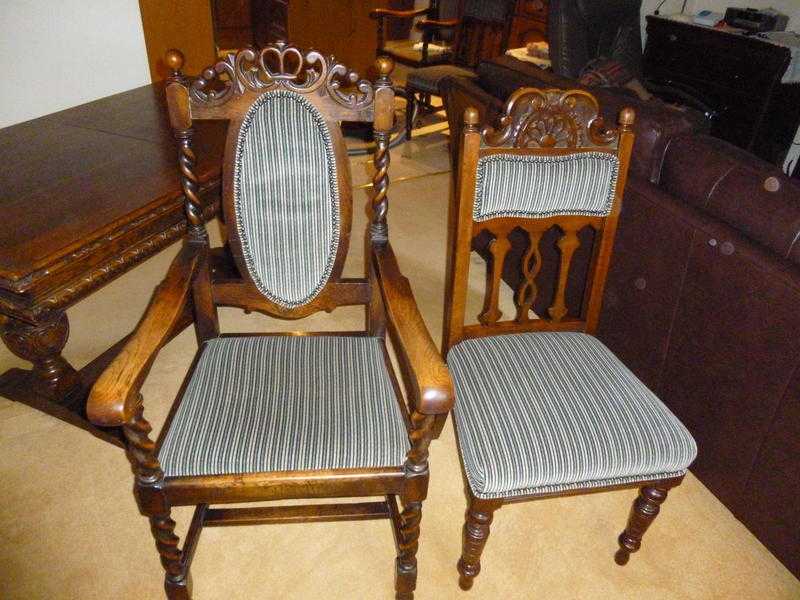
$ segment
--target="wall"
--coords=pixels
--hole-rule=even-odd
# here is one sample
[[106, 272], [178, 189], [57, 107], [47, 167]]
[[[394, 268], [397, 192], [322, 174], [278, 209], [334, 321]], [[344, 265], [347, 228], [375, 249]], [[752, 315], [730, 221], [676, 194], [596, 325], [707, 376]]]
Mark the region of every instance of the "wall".
[[0, 87], [0, 128], [150, 83], [138, 0], [0, 0], [0, 55], [4, 59], [3, 83]]
[[183, 71], [190, 75], [198, 74], [202, 69], [215, 62], [216, 54], [212, 21], [211, 6], [209, 0], [180, 0], [180, 2], [159, 0], [139, 0], [141, 19], [144, 25], [147, 59], [152, 80], [157, 81], [164, 79], [168, 74], [163, 64], [163, 57], [169, 48], [179, 48], [183, 53], [186, 60]]

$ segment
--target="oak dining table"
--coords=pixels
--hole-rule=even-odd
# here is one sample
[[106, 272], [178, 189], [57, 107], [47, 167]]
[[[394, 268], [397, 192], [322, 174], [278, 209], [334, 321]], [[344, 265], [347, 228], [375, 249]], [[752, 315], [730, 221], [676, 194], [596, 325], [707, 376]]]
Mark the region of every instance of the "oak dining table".
[[[95, 427], [85, 417], [85, 403], [91, 385], [122, 346], [119, 342], [78, 371], [61, 354], [70, 333], [66, 310], [182, 237], [186, 227], [176, 161], [176, 149], [167, 117], [163, 86], [157, 82], [0, 130], [0, 337], [13, 354], [31, 363], [30, 369], [13, 368], [0, 375], [0, 395], [30, 406], [82, 428], [111, 443], [122, 445], [118, 431]], [[226, 127], [222, 121], [197, 124], [195, 146], [199, 160], [197, 168], [206, 217], [211, 218], [219, 209], [221, 163]]]

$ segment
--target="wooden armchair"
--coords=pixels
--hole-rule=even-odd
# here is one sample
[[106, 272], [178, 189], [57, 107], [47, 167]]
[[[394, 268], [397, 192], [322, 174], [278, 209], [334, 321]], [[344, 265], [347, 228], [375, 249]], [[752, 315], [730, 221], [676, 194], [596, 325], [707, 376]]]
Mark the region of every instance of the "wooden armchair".
[[423, 31], [423, 39], [432, 39], [434, 35], [441, 37], [447, 31], [453, 36], [452, 48], [446, 64], [423, 64], [408, 73], [405, 89], [407, 103], [406, 114], [406, 139], [411, 140], [414, 120], [420, 110], [432, 110], [430, 97], [441, 95], [440, 84], [446, 77], [475, 77], [474, 70], [480, 61], [503, 53], [507, 48], [508, 38], [510, 30], [510, 17], [513, 3], [506, 0], [464, 0], [460, 18], [440, 20], [436, 19], [425, 19], [418, 22], [417, 27]]
[[377, 56], [388, 56], [397, 62], [408, 66], [417, 67], [442, 63], [450, 61], [450, 51], [430, 53], [430, 45], [433, 41], [433, 30], [428, 29], [422, 31], [421, 47], [417, 48], [418, 42], [412, 39], [390, 40], [385, 39], [388, 21], [410, 21], [422, 17], [426, 20], [437, 20], [440, 16], [440, 2], [436, 0], [431, 0], [429, 7], [411, 10], [375, 9], [369, 13], [369, 17], [377, 22]]
[[[454, 417], [469, 501], [459, 568], [461, 588], [469, 589], [480, 570], [480, 559], [495, 511], [504, 503], [630, 487], [642, 488], [620, 538], [616, 560], [621, 566], [640, 546], [643, 534], [658, 513], [669, 489], [679, 484], [696, 454], [696, 444], [683, 424], [592, 334], [596, 329], [633, 143], [634, 110], [622, 110], [617, 131], [606, 131], [598, 114], [597, 100], [586, 91], [522, 88], [509, 97], [499, 130], [477, 128], [477, 109], [465, 110], [456, 197], [451, 205], [447, 284], [443, 343], [457, 398]], [[477, 235], [491, 236], [484, 305], [476, 324], [464, 324], [471, 243]], [[512, 234], [526, 237], [521, 283], [514, 296], [517, 313], [505, 321], [499, 307], [500, 282]], [[585, 274], [587, 285], [578, 313], [572, 314], [565, 299], [572, 258], [587, 228], [594, 231], [591, 265]], [[556, 279], [538, 280], [545, 254], [557, 256]], [[531, 314], [539, 293], [554, 299], [545, 314]], [[544, 252], [543, 238], [553, 228], [558, 233], [556, 247]]]
[[[377, 60], [378, 78], [374, 86], [316, 51], [303, 52], [280, 41], [261, 50], [244, 49], [209, 68], [191, 83], [182, 74], [183, 55], [173, 49], [165, 60], [173, 72], [166, 85], [169, 114], [179, 147], [178, 160], [189, 226], [186, 241], [125, 348], [93, 387], [87, 408], [93, 423], [123, 428], [134, 476], [134, 493], [141, 513], [148, 517], [163, 567], [168, 599], [189, 599], [191, 560], [202, 526], [388, 518], [397, 539], [396, 597], [413, 598], [421, 507], [428, 487], [428, 444], [438, 435], [454, 399], [448, 372], [428, 332], [390, 246], [387, 233], [388, 137], [393, 124], [392, 62], [385, 58]], [[240, 276], [212, 278], [208, 238], [198, 200], [192, 137], [193, 120], [229, 119], [223, 174], [223, 204], [228, 241]], [[341, 278], [349, 240], [352, 210], [351, 179], [340, 124], [342, 120], [373, 123], [376, 146], [372, 216], [366, 238], [367, 264], [364, 278]], [[193, 321], [200, 347], [158, 441], [152, 441], [139, 390], [159, 350], [188, 314]], [[333, 333], [220, 335], [216, 306], [240, 307], [289, 320], [347, 305], [364, 305], [366, 324], [363, 332]], [[211, 508], [215, 504], [291, 499], [385, 496], [382, 502], [229, 508]], [[182, 548], [170, 515], [171, 506], [197, 506]], [[403, 400], [386, 350], [388, 330], [408, 396]]]

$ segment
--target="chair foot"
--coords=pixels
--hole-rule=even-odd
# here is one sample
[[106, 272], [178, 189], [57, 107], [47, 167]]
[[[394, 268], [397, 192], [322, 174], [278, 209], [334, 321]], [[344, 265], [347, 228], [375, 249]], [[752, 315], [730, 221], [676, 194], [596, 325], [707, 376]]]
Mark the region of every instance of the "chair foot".
[[[473, 585], [474, 581], [474, 576], [459, 575], [459, 586], [462, 590], [467, 591], [471, 589]], [[460, 573], [463, 568], [462, 560], [459, 560], [458, 567]]]
[[460, 575], [459, 584], [462, 590], [470, 590], [475, 578], [481, 572], [480, 558], [490, 532], [490, 526], [493, 519], [494, 511], [501, 506], [503, 500], [487, 500], [477, 498], [468, 493], [470, 502], [463, 530], [463, 538], [462, 555], [458, 563], [457, 568]]
[[166, 576], [164, 585], [166, 594], [168, 600], [191, 600], [191, 580], [188, 574], [186, 576], [178, 580], [173, 579], [168, 575]]
[[615, 556], [615, 563], [622, 566], [627, 564], [631, 554], [637, 552], [641, 546], [642, 537], [660, 511], [660, 506], [667, 498], [668, 488], [657, 486], [645, 486], [640, 489], [639, 495], [633, 503], [626, 529], [619, 535], [618, 542], [620, 547]]

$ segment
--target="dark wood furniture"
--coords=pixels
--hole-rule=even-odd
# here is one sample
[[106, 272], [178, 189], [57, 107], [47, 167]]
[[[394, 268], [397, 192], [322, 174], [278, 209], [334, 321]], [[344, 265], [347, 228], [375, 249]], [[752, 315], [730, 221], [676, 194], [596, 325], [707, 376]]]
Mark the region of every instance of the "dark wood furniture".
[[[372, 74], [375, 60], [375, 23], [369, 17], [370, 10], [382, 8], [401, 10], [413, 8], [413, 0], [363, 0], [359, 2], [331, 2], [327, 0], [295, 0], [289, 4], [288, 30], [293, 43], [306, 47], [313, 47], [332, 55], [359, 73]], [[407, 37], [410, 30], [410, 22], [398, 22], [387, 27], [388, 37], [392, 39], [396, 37]]]
[[712, 135], [732, 143], [773, 164], [781, 166], [800, 123], [800, 84], [782, 84], [781, 80], [791, 59], [789, 49], [760, 39], [654, 16], [647, 16], [647, 41], [644, 58], [644, 72], [648, 88], [655, 93], [670, 100], [698, 101], [712, 113]]
[[447, 64], [424, 66], [414, 69], [408, 73], [405, 88], [406, 106], [406, 139], [411, 140], [414, 121], [420, 109], [433, 110], [430, 101], [431, 96], [442, 95], [439, 88], [441, 82], [448, 77], [469, 77], [482, 59], [502, 54], [507, 48], [509, 18], [512, 5], [506, 0], [464, 0], [459, 19], [443, 20], [425, 19], [418, 22], [416, 26], [422, 30], [428, 40], [435, 34], [441, 37], [445, 32], [452, 35], [453, 39], [451, 49], [447, 56], [448, 60]]
[[513, 10], [507, 44], [509, 48], [523, 47], [530, 43], [543, 41], [547, 41], [548, 6], [550, 0], [516, 0]]
[[[183, 246], [134, 333], [92, 389], [87, 414], [97, 425], [122, 427], [135, 479], [134, 491], [141, 513], [149, 518], [164, 570], [167, 597], [187, 600], [191, 593], [189, 569], [202, 526], [389, 518], [393, 526], [398, 550], [395, 587], [397, 599], [412, 599], [416, 583], [416, 559], [422, 503], [428, 490], [428, 444], [439, 435], [453, 400], [449, 374], [423, 322], [406, 279], [401, 274], [387, 236], [388, 142], [394, 119], [394, 95], [389, 75], [393, 66], [388, 58], [376, 62], [379, 77], [374, 85], [352, 75], [341, 63], [330, 62], [318, 52], [278, 43], [257, 51], [248, 48], [206, 70], [191, 85], [180, 71], [184, 57], [172, 50], [165, 61], [174, 72], [167, 83], [169, 114], [179, 148], [178, 159], [189, 229]], [[175, 428], [181, 429], [192, 417], [181, 411], [207, 361], [207, 354], [227, 340], [265, 339], [304, 340], [304, 336], [372, 340], [381, 348], [380, 366], [402, 435], [405, 456], [396, 463], [358, 467], [358, 456], [345, 457], [326, 467], [264, 470], [250, 469], [171, 470], [163, 452]], [[274, 263], [264, 272], [255, 258], [265, 252], [275, 260], [292, 260], [287, 239], [278, 253], [271, 249], [263, 213], [271, 207], [283, 225], [276, 230], [303, 236], [309, 229], [290, 225], [312, 209], [314, 171], [330, 186], [324, 194], [332, 244], [325, 243], [318, 228], [309, 239], [328, 245], [328, 266], [313, 293], [294, 303], [285, 303], [267, 278], [278, 269]], [[200, 347], [157, 443], [150, 439], [140, 388], [156, 355], [186, 312], [190, 311]], [[223, 201], [228, 242], [235, 266], [221, 271], [210, 251], [198, 186], [193, 136], [195, 123], [205, 119], [229, 121], [223, 176]], [[366, 261], [364, 278], [341, 278], [349, 241], [352, 202], [349, 164], [340, 127], [341, 121], [373, 122], [376, 142], [370, 224], [365, 236]], [[217, 305], [241, 307], [285, 319], [298, 319], [321, 310], [331, 311], [340, 306], [364, 305], [365, 329], [361, 332], [220, 336]], [[200, 439], [197, 427], [188, 426], [188, 454], [200, 456], [205, 444], [233, 444], [238, 457], [249, 448], [236, 446], [252, 428], [279, 429], [338, 431], [378, 399], [348, 388], [361, 407], [330, 420], [316, 417], [312, 406], [295, 421], [287, 417], [284, 408], [258, 418], [244, 416], [236, 435]], [[334, 498], [386, 496], [383, 502], [228, 509], [209, 507], [214, 504], [307, 498]], [[170, 516], [171, 506], [196, 505], [194, 519], [181, 549]], [[315, 387], [311, 402], [329, 400], [345, 411], [343, 400], [327, 397], [337, 384], [321, 375], [279, 387], [282, 398], [298, 385], [328, 384], [324, 396]], [[287, 135], [281, 125], [306, 134], [290, 146], [280, 146], [278, 138], [255, 133], [273, 128]], [[277, 376], [284, 363], [266, 356], [266, 370], [253, 373], [259, 385]], [[407, 395], [403, 398], [384, 342], [388, 330]], [[212, 411], [248, 394], [204, 397], [200, 405]], [[297, 148], [310, 152], [321, 144], [325, 149], [322, 162], [303, 161]], [[241, 361], [221, 360], [219, 380], [235, 367], [248, 374]], [[269, 395], [254, 389], [249, 412]], [[282, 167], [263, 180], [255, 174], [276, 164]], [[255, 201], [269, 203], [267, 208], [247, 212]], [[297, 441], [289, 450], [299, 454], [309, 449]], [[305, 367], [318, 372], [317, 361], [303, 360]], [[327, 377], [336, 378], [343, 369], [339, 364]], [[268, 459], [273, 446], [260, 446]], [[328, 446], [313, 450], [324, 454]]]
[[431, 0], [428, 7], [424, 8], [414, 9], [412, 2], [406, 9], [392, 8], [379, 8], [370, 12], [369, 17], [377, 22], [377, 41], [376, 52], [377, 56], [389, 56], [398, 63], [414, 67], [436, 64], [450, 60], [449, 53], [441, 53], [429, 54], [429, 45], [433, 40], [433, 29], [423, 29], [420, 49], [415, 49], [416, 41], [409, 38], [413, 20], [422, 17], [428, 20], [439, 20], [439, 0]]
[[211, 7], [215, 43], [218, 54], [250, 45], [259, 47], [271, 42], [287, 39], [289, 0], [211, 0]]
[[[172, 138], [164, 104], [164, 87], [156, 83], [0, 130], [0, 151], [4, 166], [0, 173], [4, 217], [0, 225], [0, 335], [13, 354], [33, 363], [33, 370], [12, 369], [0, 375], [0, 395], [24, 403], [121, 445], [117, 429], [97, 428], [86, 420], [84, 406], [88, 389], [116, 351], [111, 349], [78, 372], [60, 355], [70, 331], [65, 310], [181, 237], [186, 229], [182, 193], [174, 168]], [[196, 169], [204, 214], [209, 217], [218, 209], [220, 168], [225, 129], [223, 124], [209, 123], [198, 126], [195, 143], [201, 158]]]
[[[595, 440], [617, 427], [626, 436], [663, 440], [664, 429], [656, 427], [649, 438], [643, 431], [627, 430], [618, 417], [631, 409], [617, 388], [606, 410], [620, 413], [603, 423], [601, 419], [581, 422], [579, 404], [566, 409], [563, 419], [550, 415], [548, 405], [569, 403], [571, 394], [582, 394], [582, 382], [567, 376], [566, 391], [559, 393], [561, 377], [540, 367], [547, 359], [562, 362], [572, 374], [571, 353], [556, 350], [557, 358], [529, 355], [522, 337], [513, 337], [517, 356], [525, 354], [523, 371], [516, 365], [496, 364], [491, 340], [508, 339], [506, 335], [533, 332], [556, 340], [559, 332], [595, 332], [633, 144], [634, 110], [627, 108], [620, 113], [618, 130], [605, 130], [595, 98], [586, 91], [522, 88], [510, 96], [499, 129], [478, 130], [478, 111], [472, 107], [465, 110], [456, 192], [450, 206], [443, 348], [447, 354], [456, 392], [455, 425], [465, 472], [468, 506], [459, 571], [461, 588], [469, 589], [480, 570], [480, 559], [495, 511], [505, 503], [606, 489], [641, 487], [626, 528], [620, 536], [616, 562], [623, 566], [640, 547], [642, 537], [671, 488], [682, 483], [680, 471], [637, 471], [638, 461], [623, 475], [587, 480], [575, 475], [593, 460], [613, 461], [605, 450], [581, 448], [589, 458], [583, 463], [563, 458], [574, 450], [566, 445], [555, 449], [560, 464], [570, 464], [566, 478], [558, 483], [486, 490], [473, 487], [508, 465], [514, 474], [536, 472], [525, 453], [548, 457], [546, 440], [559, 439], [559, 427], [568, 427], [570, 440], [589, 435]], [[619, 168], [616, 181], [603, 187], [604, 208], [598, 211], [589, 206], [541, 205], [550, 201], [547, 197], [533, 203], [514, 204], [508, 182], [528, 181], [526, 177], [515, 177], [510, 166], [492, 176], [488, 166], [506, 160], [506, 165], [518, 165], [527, 160], [543, 166], [568, 159], [613, 161], [615, 156]], [[465, 323], [470, 251], [480, 236], [490, 237], [484, 305], [476, 324]], [[522, 264], [522, 277], [513, 295], [517, 313], [504, 321], [498, 300], [505, 262], [511, 248], [510, 238], [518, 233], [528, 241]], [[586, 287], [577, 312], [568, 308], [568, 281], [586, 230], [594, 230], [590, 264], [580, 266]], [[555, 244], [557, 275], [553, 289], [539, 287], [537, 276], [543, 267], [542, 241], [552, 229], [557, 231]], [[520, 417], [521, 425], [505, 420], [514, 401], [513, 379], [533, 382], [522, 386], [518, 396], [527, 405], [534, 403], [532, 390], [538, 385], [544, 389], [542, 403]], [[535, 181], [554, 197], [567, 188], [555, 188], [549, 179]], [[550, 299], [546, 310], [530, 315], [541, 294]], [[513, 443], [502, 438], [520, 435], [537, 439]], [[495, 200], [478, 198], [496, 185]], [[683, 432], [689, 463], [693, 442]], [[479, 352], [472, 363], [461, 362], [470, 352]], [[485, 443], [465, 433], [468, 428], [484, 437]], [[653, 442], [654, 453], [665, 452], [662, 442]], [[574, 198], [574, 180], [563, 198]], [[653, 415], [666, 409], [655, 399]], [[584, 372], [587, 379], [598, 377], [591, 367]], [[468, 416], [482, 418], [472, 430]], [[468, 464], [478, 452], [486, 461]], [[610, 362], [594, 368], [612, 370]], [[495, 406], [482, 412], [473, 406]], [[487, 398], [476, 390], [491, 389]], [[490, 342], [479, 349], [473, 341]], [[479, 363], [481, 377], [472, 377]], [[591, 402], [603, 402], [598, 392]], [[652, 452], [646, 442], [640, 452]]]

